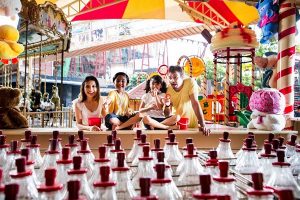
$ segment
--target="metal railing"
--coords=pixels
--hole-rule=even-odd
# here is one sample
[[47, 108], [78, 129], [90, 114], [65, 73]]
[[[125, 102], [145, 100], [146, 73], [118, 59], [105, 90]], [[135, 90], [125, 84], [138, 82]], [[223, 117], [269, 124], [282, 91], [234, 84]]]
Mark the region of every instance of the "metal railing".
[[50, 127], [69, 128], [73, 127], [74, 119], [73, 121], [74, 115], [73, 111], [71, 107], [66, 107], [61, 111], [51, 111], [31, 112], [26, 112], [25, 115], [28, 121], [29, 126], [32, 127], [43, 127], [41, 128]]

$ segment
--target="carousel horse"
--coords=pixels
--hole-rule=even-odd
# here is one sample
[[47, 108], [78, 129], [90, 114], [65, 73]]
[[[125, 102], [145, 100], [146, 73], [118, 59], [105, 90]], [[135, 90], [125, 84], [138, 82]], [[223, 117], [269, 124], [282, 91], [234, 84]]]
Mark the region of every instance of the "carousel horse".
[[45, 92], [43, 95], [43, 100], [41, 104], [41, 107], [42, 111], [46, 112], [46, 114], [44, 120], [45, 122], [46, 120], [46, 125], [47, 125], [49, 121], [53, 118], [53, 114], [51, 113], [49, 113], [49, 111], [53, 111], [55, 108], [55, 107], [54, 103], [50, 101], [49, 97], [49, 93]]
[[[52, 94], [51, 101], [54, 105], [54, 111], [58, 111], [60, 108], [60, 98], [58, 94], [58, 87], [54, 85], [52, 87]], [[52, 127], [55, 123], [56, 124], [58, 117], [59, 119], [59, 114], [55, 113], [53, 115]]]

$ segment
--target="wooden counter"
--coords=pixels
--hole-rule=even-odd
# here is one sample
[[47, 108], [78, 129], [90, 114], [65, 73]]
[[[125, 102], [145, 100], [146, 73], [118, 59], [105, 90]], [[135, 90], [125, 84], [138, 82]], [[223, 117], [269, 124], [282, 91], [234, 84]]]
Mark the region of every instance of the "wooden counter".
[[[249, 131], [254, 132], [257, 144], [260, 149], [263, 144], [263, 140], [267, 138], [270, 131], [262, 131], [254, 129], [250, 130], [246, 129], [242, 129], [224, 126], [222, 125], [209, 125], [211, 129], [212, 134], [211, 132], [210, 136], [205, 136], [201, 133], [199, 133], [196, 129], [182, 130], [175, 130], [174, 132], [179, 143], [179, 147], [185, 146], [185, 139], [189, 137], [194, 139], [194, 143], [196, 147], [206, 150], [216, 148], [219, 142], [218, 138], [222, 137], [222, 133], [227, 130], [230, 134], [229, 138], [232, 140], [231, 145], [233, 150], [239, 149], [242, 145], [242, 141], [245, 137], [245, 136]], [[38, 143], [40, 143], [42, 149], [48, 148], [48, 139], [51, 138], [53, 130], [59, 130], [63, 145], [68, 142], [68, 136], [72, 134], [76, 135], [77, 139], [77, 128], [30, 128], [33, 134], [38, 135]], [[85, 131], [85, 136], [89, 138], [89, 142], [91, 149], [96, 150], [98, 146], [106, 142], [106, 136], [112, 131], [107, 131], [95, 132]], [[135, 130], [124, 130], [122, 131], [118, 131], [118, 136], [122, 142], [122, 147], [125, 149], [131, 149], [135, 135]], [[163, 147], [165, 137], [167, 134], [167, 130], [156, 130], [152, 131], [148, 130], [143, 130], [147, 135], [147, 140], [153, 147], [153, 140], [157, 138], [161, 139], [161, 143]], [[19, 129], [15, 130], [3, 130], [3, 134], [7, 135], [7, 143], [11, 140], [19, 140], [24, 138], [24, 131], [27, 129]], [[298, 134], [298, 131], [281, 131], [277, 132], [275, 131], [276, 136], [284, 136], [286, 139], [288, 134]]]

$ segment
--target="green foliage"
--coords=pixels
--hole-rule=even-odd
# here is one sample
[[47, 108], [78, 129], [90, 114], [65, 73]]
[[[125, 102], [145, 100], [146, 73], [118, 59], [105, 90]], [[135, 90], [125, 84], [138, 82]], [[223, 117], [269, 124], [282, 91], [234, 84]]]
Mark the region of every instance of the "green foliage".
[[143, 82], [147, 79], [148, 75], [145, 73], [140, 73], [136, 74], [133, 74], [130, 78], [130, 82], [128, 86], [127, 85], [127, 90], [130, 90], [135, 87], [139, 84]]
[[278, 48], [278, 44], [276, 40], [272, 40], [269, 44], [260, 44], [258, 48], [256, 49], [256, 53], [255, 51], [256, 56], [265, 56], [263, 55], [267, 52], [277, 52]]

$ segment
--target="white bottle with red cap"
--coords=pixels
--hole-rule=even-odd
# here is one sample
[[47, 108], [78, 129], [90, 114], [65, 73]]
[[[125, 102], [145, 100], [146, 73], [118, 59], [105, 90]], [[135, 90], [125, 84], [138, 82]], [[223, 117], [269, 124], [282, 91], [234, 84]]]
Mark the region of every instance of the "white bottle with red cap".
[[68, 144], [65, 144], [65, 147], [69, 147], [70, 149], [71, 154], [71, 158], [72, 158], [77, 155], [77, 151], [79, 150], [78, 146], [79, 146], [75, 141], [75, 135], [69, 135], [68, 140]]
[[157, 173], [157, 174], [156, 178], [151, 180], [151, 192], [152, 194], [157, 196], [159, 199], [166, 200], [179, 200], [183, 199], [182, 195], [179, 191], [177, 187], [176, 188], [177, 190], [174, 189], [171, 184], [172, 180], [168, 178], [165, 177], [165, 164], [161, 163], [157, 163], [155, 168]]
[[87, 171], [87, 169], [85, 168], [81, 168], [82, 158], [79, 156], [74, 156], [73, 159], [73, 169], [69, 170], [68, 171], [68, 181], [73, 180], [79, 180], [81, 185], [79, 194], [82, 196], [83, 196], [89, 200], [93, 199], [93, 194], [89, 184], [88, 185], [87, 175], [86, 177]]
[[57, 148], [56, 150], [60, 152], [62, 148], [62, 144], [61, 143], [62, 139], [60, 138], [59, 137], [59, 132], [58, 130], [54, 130], [52, 136], [53, 137], [49, 139], [49, 143], [48, 150], [52, 149], [51, 148], [51, 143], [52, 139], [59, 141], [57, 143], [56, 149]]
[[35, 186], [38, 186], [40, 183], [38, 179], [37, 178], [34, 168], [34, 162], [35, 164], [34, 160], [29, 160], [29, 149], [27, 148], [23, 148], [21, 151], [21, 156], [24, 157], [25, 157], [26, 161], [26, 169], [30, 169], [32, 172], [32, 176]]
[[37, 144], [37, 135], [32, 135], [31, 138], [31, 142], [25, 147], [29, 148], [29, 160], [33, 160], [35, 161], [34, 166], [36, 169], [40, 168], [43, 162], [43, 157], [41, 156], [40, 149], [40, 144]]
[[[187, 153], [187, 145], [191, 143], [193, 143], [193, 139], [191, 138], [186, 138], [186, 146], [183, 147], [182, 152], [182, 153], [184, 157]], [[181, 174], [182, 168], [183, 170], [183, 166], [185, 162], [184, 161], [186, 160], [182, 159], [178, 166], [176, 170], [176, 174]], [[198, 151], [196, 150], [198, 149], [194, 148], [195, 151]]]
[[7, 153], [9, 150], [9, 144], [6, 144], [6, 136], [4, 135], [0, 135], [0, 167], [3, 168], [6, 162], [7, 157]]
[[3, 183], [3, 171], [1, 167], [0, 170], [0, 199], [4, 199], [5, 197], [4, 191], [5, 187]]
[[154, 166], [153, 157], [151, 157], [150, 152], [150, 146], [146, 146], [146, 145], [142, 147], [143, 149], [143, 155], [139, 157], [137, 172], [134, 176], [133, 179], [133, 184], [136, 189], [139, 187], [139, 179], [142, 177], [150, 177], [150, 178], [155, 176]]
[[85, 139], [80, 141], [80, 150], [77, 151], [78, 155], [82, 157], [82, 167], [87, 169], [88, 170], [87, 174], [87, 178], [90, 179], [91, 176], [94, 169], [94, 167], [93, 163], [95, 158], [91, 150], [87, 149], [88, 145], [88, 141]]
[[10, 146], [10, 151], [7, 152], [7, 158], [3, 168], [4, 174], [4, 178], [3, 180], [5, 184], [9, 183], [11, 179], [10, 175], [9, 174], [10, 171], [16, 168], [15, 161], [15, 159], [21, 157], [21, 153], [19, 149], [18, 148], [18, 141], [11, 141]]
[[[200, 163], [200, 162], [196, 153], [195, 155], [194, 149], [194, 145], [195, 144], [191, 143], [187, 145], [187, 153], [184, 157], [184, 162], [182, 170], [178, 179], [178, 184], [180, 185], [197, 184], [199, 181], [199, 175], [204, 173], [204, 169]], [[191, 188], [185, 188], [185, 190], [189, 189]]]
[[166, 161], [171, 165], [179, 165], [179, 164], [183, 158], [183, 157], [180, 151], [179, 150], [178, 146], [178, 142], [174, 141], [176, 140], [176, 138], [175, 134], [169, 134], [169, 142], [166, 143], [166, 147], [165, 152]]
[[141, 137], [140, 143], [138, 143], [137, 153], [131, 164], [133, 166], [134, 166], [138, 165], [139, 159], [139, 158], [143, 156], [143, 146], [149, 146], [150, 144], [151, 143], [147, 142], [147, 135], [145, 134], [141, 134], [140, 139]]
[[135, 191], [132, 183], [130, 179], [130, 169], [127, 167], [125, 167], [125, 152], [119, 152], [117, 155], [117, 161], [118, 159], [117, 167], [113, 168], [112, 167], [113, 174], [112, 179], [116, 182], [117, 182], [116, 188], [117, 198], [119, 200], [125, 200], [130, 199], [136, 196], [137, 195]]
[[55, 161], [59, 160], [59, 151], [57, 150], [58, 140], [56, 139], [51, 139], [50, 142], [51, 140], [50, 150], [47, 150], [45, 153], [44, 157], [43, 162], [37, 174], [37, 176], [40, 180], [40, 182], [45, 182], [44, 177], [44, 171], [48, 168], [52, 168], [50, 167], [56, 168], [57, 166], [57, 162]]
[[265, 141], [264, 146], [264, 153], [261, 153], [260, 156], [261, 157], [259, 161], [260, 162], [260, 166], [257, 171], [263, 174], [263, 180], [266, 182], [264, 183], [268, 182], [271, 175], [272, 171], [273, 168], [272, 163], [276, 161], [276, 155], [275, 155], [271, 153], [272, 145], [271, 143], [266, 143]]
[[274, 199], [273, 195], [273, 191], [269, 189], [264, 189], [263, 186], [263, 174], [261, 173], [254, 173], [250, 175], [252, 176], [252, 178], [253, 186], [254, 187], [248, 190], [247, 189], [248, 200], [272, 200]]
[[157, 152], [162, 151], [164, 150], [160, 147], [161, 142], [160, 139], [154, 139], [154, 148], [151, 149], [151, 154], [154, 160], [154, 164], [158, 163], [157, 162]]
[[[272, 140], [274, 139], [275, 135], [274, 133], [269, 133], [268, 136], [268, 138], [264, 140], [264, 144], [272, 144]], [[262, 150], [258, 153], [259, 158], [260, 156], [260, 155], [265, 153], [264, 146], [260, 149]]]
[[235, 158], [231, 148], [231, 140], [229, 138], [229, 132], [223, 132], [223, 138], [219, 138], [219, 144], [216, 150], [217, 150], [218, 159], [226, 159], [230, 160]]
[[231, 176], [228, 176], [229, 164], [229, 162], [227, 161], [219, 161], [219, 165], [220, 175], [218, 176], [214, 176], [213, 179], [214, 182], [213, 183], [212, 192], [221, 195], [229, 195], [231, 200], [238, 200], [238, 196], [237, 191], [235, 187], [235, 178]]
[[18, 199], [36, 199], [38, 198], [38, 194], [32, 175], [32, 170], [28, 169], [26, 169], [26, 159], [23, 157], [19, 158], [18, 157], [15, 161], [16, 167], [17, 169], [12, 171], [9, 173], [11, 177], [12, 178], [11, 183], [15, 183], [19, 184], [19, 188]]
[[297, 135], [291, 135], [290, 139], [286, 144], [286, 149], [285, 154], [287, 158], [288, 158], [294, 155], [296, 150], [296, 145]]
[[[86, 140], [87, 142], [86, 150], [87, 148], [87, 150], [91, 150], [89, 144], [89, 138], [85, 137], [83, 130], [79, 130], [78, 133], [78, 137], [77, 141], [81, 146], [81, 141]], [[92, 153], [90, 156], [92, 157], [91, 160], [93, 162], [95, 158], [95, 157]]]
[[[114, 149], [110, 150], [111, 168], [112, 166], [112, 168], [117, 166], [117, 154], [121, 152], [124, 152], [124, 148], [123, 150], [121, 146], [121, 141], [120, 139], [116, 139], [115, 141], [115, 145]], [[127, 167], [127, 164], [126, 165]]]
[[92, 172], [91, 178], [88, 180], [90, 185], [93, 191], [93, 188], [94, 190], [93, 183], [97, 180], [98, 180], [100, 175], [100, 171], [99, 171], [101, 166], [110, 166], [110, 160], [107, 156], [107, 147], [105, 146], [100, 146], [99, 148], [98, 146], [99, 157], [94, 159], [94, 170]]
[[255, 147], [252, 147], [252, 142], [253, 142], [252, 138], [247, 138], [246, 141], [246, 147], [243, 148], [243, 152], [240, 158], [235, 167], [235, 170], [240, 173], [246, 175], [253, 174], [251, 173], [257, 172], [258, 169], [260, 165], [259, 166], [259, 162]]
[[31, 136], [32, 134], [30, 130], [26, 130], [24, 133], [24, 137], [25, 138], [21, 139], [21, 143], [20, 150], [24, 148], [26, 148], [27, 145], [30, 144], [31, 140]]
[[172, 129], [168, 129], [167, 132], [167, 136], [165, 138], [165, 143], [163, 148], [164, 152], [165, 152], [167, 145], [167, 144], [170, 140], [169, 136], [171, 135], [169, 134], [173, 134], [173, 130]]
[[115, 147], [115, 142], [114, 144], [115, 140], [114, 142], [113, 137], [112, 135], [107, 135], [107, 143], [103, 143], [105, 144], [103, 145], [107, 147], [107, 158], [108, 156], [111, 160], [110, 155], [111, 149], [112, 151]]
[[71, 180], [73, 181], [68, 181], [67, 184], [67, 191], [68, 189], [67, 198], [66, 196], [65, 200], [87, 200], [87, 198], [84, 198], [86, 197], [80, 195], [81, 184], [79, 180]]
[[151, 185], [151, 178], [147, 178], [143, 177], [142, 178], [141, 177], [139, 181], [140, 191], [140, 196], [135, 196], [137, 197], [132, 198], [132, 200], [158, 200], [158, 197], [154, 195], [151, 195], [150, 191]]
[[296, 176], [300, 175], [300, 148], [296, 148], [296, 151], [294, 155], [288, 159], [288, 161], [291, 165], [292, 174], [295, 176], [296, 174]]
[[269, 180], [266, 185], [271, 188], [276, 189], [274, 190], [281, 189], [289, 189], [293, 190], [293, 191], [295, 198], [300, 198], [300, 187], [297, 183], [293, 176], [289, 163], [285, 162], [285, 151], [283, 150], [277, 150], [277, 155], [278, 161], [273, 163], [273, 168], [272, 173]]
[[[158, 151], [157, 154], [157, 161], [154, 167], [154, 168], [156, 172], [156, 164], [158, 163], [163, 164], [161, 163], [165, 164], [165, 177], [170, 179], [173, 180], [173, 179], [172, 174], [173, 176], [173, 171], [171, 167], [166, 161], [165, 157], [165, 153], [162, 151]], [[174, 182], [174, 181], [171, 182], [176, 186]]]
[[116, 189], [116, 182], [110, 179], [110, 171], [111, 171], [109, 166], [101, 166], [100, 169], [100, 180], [95, 182], [94, 183], [95, 191], [94, 196], [94, 200], [100, 200], [98, 199], [109, 200], [117, 200]]
[[132, 147], [129, 153], [128, 154], [127, 158], [127, 162], [132, 162], [138, 153], [138, 142], [139, 144], [141, 139], [140, 137], [142, 133], [142, 130], [138, 129], [136, 131], [136, 137], [134, 138], [134, 142]]
[[15, 183], [13, 183], [5, 185], [4, 194], [5, 194], [5, 198], [2, 199], [6, 200], [18, 200], [19, 198], [18, 199], [19, 188], [19, 184]]
[[253, 132], [248, 132], [247, 136], [243, 141], [243, 143], [241, 149], [235, 154], [236, 160], [237, 158], [236, 163], [238, 163], [240, 158], [244, 151], [243, 150], [243, 149], [246, 145], [246, 140], [247, 138], [251, 138], [253, 139], [252, 146], [253, 147], [257, 147], [254, 134]]
[[56, 169], [52, 168], [49, 168], [45, 170], [45, 183], [37, 187], [38, 193], [39, 191], [39, 195], [38, 199], [41, 200], [61, 200], [63, 197], [62, 188], [63, 190], [63, 184], [60, 183], [55, 181], [55, 180], [57, 173]]
[[[226, 195], [221, 195], [217, 193], [212, 193], [211, 190], [211, 178], [210, 174], [203, 174], [199, 176], [200, 184], [200, 190], [197, 190], [193, 192], [193, 195], [194, 199], [205, 200], [220, 200], [218, 199], [226, 200], [230, 200], [230, 198], [228, 195], [226, 199]], [[224, 198], [221, 198], [222, 197]]]
[[204, 172], [207, 174], [210, 174], [212, 176], [216, 176], [220, 174], [218, 163], [217, 155], [217, 151], [215, 150], [210, 150], [208, 155], [209, 155], [210, 158], [206, 161], [205, 166]]
[[67, 191], [67, 187], [66, 186], [68, 178], [68, 176], [67, 171], [71, 169], [72, 167], [72, 160], [70, 157], [70, 148], [68, 147], [64, 147], [62, 150], [62, 154], [61, 159], [57, 160], [57, 182], [63, 184], [64, 186], [62, 192], [62, 196], [65, 196]]

